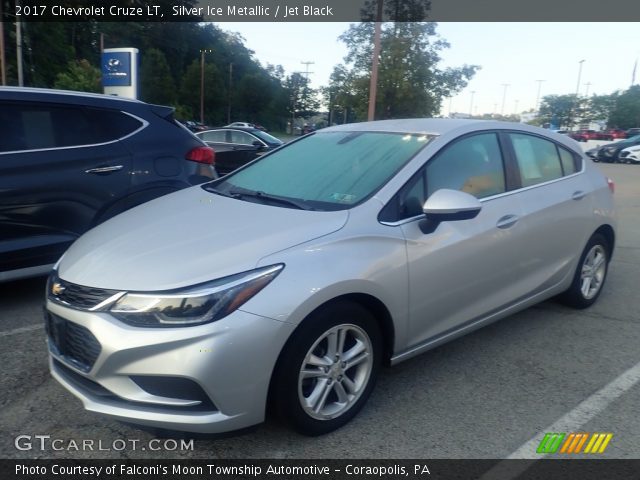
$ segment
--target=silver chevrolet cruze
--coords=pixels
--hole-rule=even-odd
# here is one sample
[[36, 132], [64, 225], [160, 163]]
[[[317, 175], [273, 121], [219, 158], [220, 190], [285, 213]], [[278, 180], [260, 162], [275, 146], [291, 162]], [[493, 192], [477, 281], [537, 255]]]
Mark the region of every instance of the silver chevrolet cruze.
[[382, 364], [394, 364], [556, 295], [575, 308], [586, 308], [596, 301], [604, 284], [615, 241], [613, 183], [602, 175], [571, 138], [520, 124], [461, 120], [422, 119], [373, 122], [332, 127], [299, 139], [214, 182], [162, 197], [118, 216], [85, 234], [65, 253], [52, 274], [47, 287], [46, 320], [52, 375], [92, 411], [137, 424], [196, 432], [223, 432], [260, 423], [269, 409], [304, 434], [319, 435], [343, 426], [365, 405]]

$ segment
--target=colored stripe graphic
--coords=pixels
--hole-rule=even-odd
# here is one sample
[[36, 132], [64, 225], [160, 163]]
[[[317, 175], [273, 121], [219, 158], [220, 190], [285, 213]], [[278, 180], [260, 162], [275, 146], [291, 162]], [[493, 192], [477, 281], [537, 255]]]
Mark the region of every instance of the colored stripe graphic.
[[[540, 454], [552, 454], [556, 453], [569, 454], [577, 454], [581, 453], [590, 454], [600, 454], [605, 451], [613, 436], [613, 433], [577, 433], [573, 432], [568, 434], [564, 433], [546, 433], [539, 445], [536, 452]], [[586, 442], [586, 449], [582, 450]]]
[[613, 435], [612, 433], [595, 433], [590, 440], [586, 448], [584, 453], [589, 453], [594, 454], [599, 453], [603, 453], [606, 449]]
[[546, 433], [537, 450], [537, 453], [544, 453], [546, 454], [555, 453], [559, 447], [562, 441], [566, 435], [565, 433]]

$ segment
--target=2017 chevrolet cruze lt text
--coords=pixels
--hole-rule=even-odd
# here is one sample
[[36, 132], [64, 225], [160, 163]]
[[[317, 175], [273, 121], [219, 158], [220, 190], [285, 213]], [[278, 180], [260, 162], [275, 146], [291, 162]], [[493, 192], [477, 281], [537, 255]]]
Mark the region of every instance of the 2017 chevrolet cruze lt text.
[[613, 186], [568, 137], [519, 124], [462, 120], [423, 119], [373, 122], [328, 128], [294, 141], [221, 179], [160, 198], [121, 214], [85, 234], [63, 255], [48, 283], [46, 318], [52, 374], [89, 409], [130, 422], [169, 429], [216, 433], [261, 423], [269, 409], [303, 433], [314, 435], [331, 431], [347, 423], [366, 403], [381, 365], [396, 363], [558, 294], [567, 303], [580, 309], [590, 306], [601, 293], [615, 241]]

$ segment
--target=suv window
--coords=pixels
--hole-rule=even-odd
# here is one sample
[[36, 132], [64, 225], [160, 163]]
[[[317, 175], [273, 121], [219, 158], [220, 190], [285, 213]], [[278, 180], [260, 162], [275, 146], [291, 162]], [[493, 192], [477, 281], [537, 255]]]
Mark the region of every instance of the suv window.
[[510, 133], [509, 135], [512, 141], [517, 163], [520, 171], [522, 186], [525, 187], [530, 186], [560, 178], [563, 176], [563, 172], [556, 144], [550, 141], [531, 135], [519, 133]]
[[131, 133], [141, 126], [141, 122], [130, 116], [118, 111], [69, 106], [62, 106], [42, 104], [8, 104], [0, 104], [0, 152], [42, 149], [73, 146], [91, 145], [115, 140]]

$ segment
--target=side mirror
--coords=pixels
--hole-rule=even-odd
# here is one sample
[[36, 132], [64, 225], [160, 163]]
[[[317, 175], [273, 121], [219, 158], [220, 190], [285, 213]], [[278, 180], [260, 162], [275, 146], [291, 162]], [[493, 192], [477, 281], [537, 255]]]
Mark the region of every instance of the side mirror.
[[261, 142], [258, 140], [256, 140], [252, 142], [252, 145], [259, 151], [264, 149], [265, 147], [265, 145]]
[[461, 191], [448, 189], [440, 189], [435, 192], [428, 198], [423, 207], [423, 211], [429, 220], [437, 222], [448, 221], [465, 220], [475, 218], [481, 210], [482, 205], [477, 198], [467, 193]]

